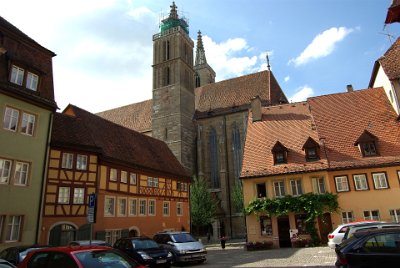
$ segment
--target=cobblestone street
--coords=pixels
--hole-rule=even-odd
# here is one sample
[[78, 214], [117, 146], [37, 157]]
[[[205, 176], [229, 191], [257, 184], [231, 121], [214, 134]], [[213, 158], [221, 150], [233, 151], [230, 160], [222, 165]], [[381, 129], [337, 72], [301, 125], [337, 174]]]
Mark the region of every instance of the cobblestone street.
[[243, 243], [231, 244], [228, 243], [226, 248], [222, 250], [219, 245], [207, 245], [208, 255], [206, 263], [199, 265], [194, 265], [200, 267], [330, 267], [328, 268], [334, 267], [334, 263], [336, 258], [335, 251], [327, 247], [297, 248], [289, 248], [253, 251], [247, 251], [243, 249]]

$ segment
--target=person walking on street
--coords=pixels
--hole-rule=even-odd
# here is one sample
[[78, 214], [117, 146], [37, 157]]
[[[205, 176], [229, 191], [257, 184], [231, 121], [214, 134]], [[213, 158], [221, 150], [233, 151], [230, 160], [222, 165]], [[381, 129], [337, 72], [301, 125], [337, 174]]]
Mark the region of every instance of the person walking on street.
[[225, 249], [225, 246], [226, 240], [225, 236], [221, 236], [220, 241], [222, 250], [223, 249]]

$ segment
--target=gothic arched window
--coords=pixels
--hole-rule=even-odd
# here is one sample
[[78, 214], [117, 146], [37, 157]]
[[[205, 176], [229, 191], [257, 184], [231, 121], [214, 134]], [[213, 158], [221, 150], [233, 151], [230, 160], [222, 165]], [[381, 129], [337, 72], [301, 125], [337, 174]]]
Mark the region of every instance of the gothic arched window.
[[213, 128], [211, 128], [209, 136], [210, 156], [210, 171], [211, 187], [214, 188], [220, 188], [220, 180], [218, 166], [219, 166], [218, 161], [218, 146], [216, 130]]
[[163, 73], [164, 71], [163, 76], [163, 86], [166, 86], [170, 84], [170, 69], [169, 67], [165, 67]]
[[195, 85], [196, 89], [198, 87], [200, 87], [200, 77], [197, 72], [195, 75]]
[[163, 60], [165, 61], [170, 59], [170, 44], [168, 40], [166, 41], [164, 41], [163, 44]]
[[232, 143], [233, 157], [234, 169], [234, 173], [235, 179], [239, 179], [240, 175], [241, 168], [242, 162], [241, 152], [242, 152], [240, 135], [240, 131], [238, 127], [236, 126], [234, 126], [232, 130]]

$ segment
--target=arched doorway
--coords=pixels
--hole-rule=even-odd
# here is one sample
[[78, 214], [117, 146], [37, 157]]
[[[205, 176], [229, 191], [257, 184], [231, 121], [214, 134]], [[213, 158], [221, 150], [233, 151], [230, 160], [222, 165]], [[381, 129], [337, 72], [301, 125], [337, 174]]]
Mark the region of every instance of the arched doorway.
[[139, 236], [138, 231], [136, 229], [133, 229], [129, 230], [129, 235], [128, 233], [129, 237], [134, 237]]
[[53, 227], [50, 232], [49, 239], [49, 245], [54, 246], [61, 246], [66, 245], [71, 241], [75, 240], [76, 238], [76, 229], [73, 225], [67, 224], [60, 224]]

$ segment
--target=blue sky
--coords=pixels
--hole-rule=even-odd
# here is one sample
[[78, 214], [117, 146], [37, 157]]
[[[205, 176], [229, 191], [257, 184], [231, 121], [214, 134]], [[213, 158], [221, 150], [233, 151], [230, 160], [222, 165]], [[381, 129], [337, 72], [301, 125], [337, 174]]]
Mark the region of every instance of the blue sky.
[[[374, 63], [391, 45], [389, 34], [395, 41], [400, 35], [400, 23], [383, 26], [391, 0], [195, 0], [177, 0], [178, 11], [189, 20], [190, 37], [195, 40], [199, 29], [202, 33], [207, 60], [216, 72], [218, 81], [266, 69], [265, 55], [268, 51], [272, 71], [290, 101], [302, 101], [308, 97], [346, 91], [346, 84], [352, 84], [355, 89], [367, 88]], [[2, 2], [0, 15], [39, 43], [57, 54], [53, 59], [54, 83], [56, 100], [61, 110], [70, 103], [92, 112], [98, 112], [152, 98], [152, 35], [158, 32], [160, 17], [168, 14], [172, 0], [73, 0], [64, 1], [44, 0], [14, 0]]]

